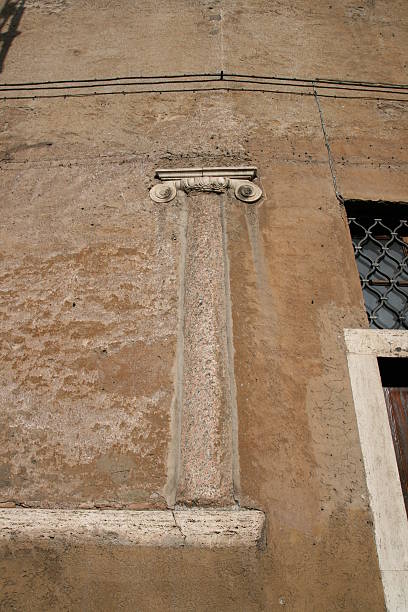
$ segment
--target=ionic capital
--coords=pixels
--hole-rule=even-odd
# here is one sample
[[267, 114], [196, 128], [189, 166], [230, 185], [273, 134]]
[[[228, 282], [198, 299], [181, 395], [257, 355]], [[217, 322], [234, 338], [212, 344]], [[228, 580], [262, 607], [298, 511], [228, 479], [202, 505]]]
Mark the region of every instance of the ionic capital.
[[262, 197], [262, 190], [258, 185], [252, 182], [256, 175], [256, 167], [217, 167], [213, 168], [190, 168], [160, 169], [156, 171], [156, 177], [162, 181], [151, 188], [150, 193], [151, 199], [159, 204], [169, 202], [175, 198], [178, 190], [183, 191], [188, 194], [195, 191], [204, 192], [224, 193], [232, 188], [237, 199], [244, 202], [251, 203], [257, 202]]

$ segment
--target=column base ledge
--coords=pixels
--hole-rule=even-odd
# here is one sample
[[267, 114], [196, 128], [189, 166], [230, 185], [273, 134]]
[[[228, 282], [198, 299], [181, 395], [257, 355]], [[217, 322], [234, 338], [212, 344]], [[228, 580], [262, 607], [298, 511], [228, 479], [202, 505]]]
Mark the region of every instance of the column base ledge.
[[60, 541], [75, 544], [110, 545], [170, 548], [190, 547], [195, 548], [217, 548], [248, 547], [263, 548], [265, 544], [265, 514], [259, 510], [199, 509], [168, 510], [160, 511], [149, 510], [143, 511], [121, 510], [79, 510], [11, 508], [0, 510], [0, 541], [4, 544], [16, 542], [16, 540], [38, 542], [48, 541], [53, 542]]

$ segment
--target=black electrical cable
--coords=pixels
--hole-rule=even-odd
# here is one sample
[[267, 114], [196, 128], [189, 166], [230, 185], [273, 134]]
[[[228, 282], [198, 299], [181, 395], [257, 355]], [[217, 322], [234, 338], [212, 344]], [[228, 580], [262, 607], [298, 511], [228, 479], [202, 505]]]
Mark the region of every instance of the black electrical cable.
[[[81, 80], [81, 84], [38, 86], [19, 87], [18, 89], [10, 87], [5, 87], [0, 85], [0, 92], [17, 91], [39, 91], [62, 90], [80, 89], [96, 87], [100, 88], [109, 87], [119, 87], [153, 85], [172, 85], [176, 82], [167, 80], [161, 80], [159, 81], [145, 81], [137, 83], [132, 82], [108, 83], [92, 83], [84, 84]], [[370, 89], [362, 87], [334, 86], [319, 84], [314, 84], [319, 89], [357, 91], [375, 93], [388, 93], [392, 94], [395, 92], [382, 89]], [[223, 78], [223, 82], [240, 83], [245, 83], [257, 85], [270, 85], [269, 82], [248, 79], [234, 78]], [[177, 83], [199, 83], [220, 82], [219, 78], [209, 78], [204, 80], [200, 79], [186, 79], [178, 80]], [[280, 85], [291, 87], [304, 88], [312, 88], [313, 84], [299, 82], [295, 84], [291, 83], [290, 84], [280, 83]], [[398, 95], [408, 95], [408, 91], [398, 91]]]
[[172, 82], [194, 82], [223, 81], [228, 80], [224, 77], [230, 77], [233, 79], [247, 79], [261, 81], [274, 81], [286, 86], [304, 86], [316, 84], [329, 85], [338, 86], [341, 88], [344, 86], [386, 89], [408, 89], [408, 84], [387, 83], [338, 79], [325, 79], [317, 77], [313, 79], [306, 78], [251, 75], [236, 73], [225, 73], [223, 71], [214, 73], [189, 73], [178, 75], [145, 76], [119, 77], [96, 78], [90, 79], [43, 81], [4, 83], [0, 84], [0, 88], [10, 88], [10, 91], [16, 89], [34, 86], [45, 86], [50, 89], [54, 86], [66, 83], [66, 88], [73, 87], [77, 84], [87, 83], [92, 84], [100, 83], [102, 87], [109, 83], [128, 81], [147, 81], [152, 84], [153, 79]]
[[[387, 93], [394, 94], [394, 91], [387, 91], [386, 89], [378, 88], [374, 89], [363, 87], [353, 87], [340, 85], [336, 86], [332, 86], [327, 84], [319, 84], [315, 82], [311, 82], [309, 83], [298, 83], [294, 84], [278, 83], [281, 85], [293, 87], [306, 88], [311, 88], [315, 85], [317, 89], [327, 89], [331, 90], [335, 89], [343, 91], [355, 91], [368, 92]], [[244, 83], [266, 85], [269, 83], [264, 81], [259, 81], [247, 79], [232, 79], [224, 78], [224, 82], [231, 82]], [[408, 90], [406, 91], [396, 91], [395, 94], [402, 95], [408, 95]]]
[[79, 89], [97, 87], [111, 87], [149, 85], [160, 85], [180, 83], [197, 83], [220, 82], [219, 78], [215, 79], [204, 79], [179, 80], [176, 82], [167, 80], [142, 82], [138, 83], [131, 82], [109, 83], [105, 83], [97, 84], [93, 83], [76, 85], [72, 84], [64, 86], [62, 85], [38, 86], [19, 87], [18, 89], [10, 87], [4, 87], [0, 85], [0, 92], [7, 91], [38, 91]]
[[[200, 88], [188, 89], [189, 88], [165, 90], [134, 90], [107, 92], [77, 93], [57, 94], [48, 94], [37, 96], [5, 96], [1, 98], [3, 101], [12, 100], [28, 100], [47, 99], [64, 98], [85, 97], [113, 95], [155, 94], [161, 94], [184, 93], [188, 92], [197, 93], [204, 91], [209, 92], [223, 91], [234, 92], [255, 92], [267, 94], [278, 94], [304, 96], [314, 96], [314, 92], [306, 92], [275, 90], [270, 90], [250, 88], [243, 88], [225, 87]], [[319, 97], [337, 99], [359, 100], [408, 102], [408, 98], [392, 98], [373, 96], [346, 96], [326, 94], [318, 94]]]
[[[83, 84], [57, 85], [33, 87], [21, 87], [17, 88], [11, 87], [0, 87], [0, 92], [39, 91], [72, 90], [73, 89], [89, 89], [93, 87], [103, 88], [108, 87], [120, 87], [152, 85], [172, 85], [181, 83], [190, 84], [188, 83], [203, 84], [213, 82], [220, 82], [219, 78], [215, 79], [194, 79], [174, 81], [145, 81], [137, 83], [126, 82], [94, 83]], [[383, 89], [370, 89], [363, 87], [353, 87], [328, 85], [318, 84], [313, 82], [307, 83], [297, 82], [296, 84], [292, 83], [278, 83], [285, 87], [306, 88], [310, 88], [314, 87], [319, 90], [325, 89], [343, 91], [356, 91], [368, 93], [377, 93], [397, 95], [407, 95], [408, 91], [391, 91]], [[223, 78], [223, 82], [236, 83], [245, 83], [255, 85], [272, 85], [272, 83], [258, 80], [231, 78], [233, 79]], [[122, 92], [110, 91], [105, 94], [122, 93]], [[174, 91], [173, 89], [157, 90], [160, 91]], [[6, 97], [11, 100], [11, 95]], [[243, 88], [249, 92], [249, 88]], [[287, 93], [297, 93], [293, 91]], [[185, 91], [189, 91], [186, 87]]]
[[220, 73], [190, 73], [192, 74], [172, 75], [136, 76], [98, 78], [78, 79], [71, 80], [69, 79], [63, 80], [28, 82], [0, 83], [0, 86], [6, 86], [14, 87], [24, 86], [69, 83], [91, 83], [109, 81], [130, 80], [153, 79], [174, 79], [202, 77], [217, 77], [220, 81]]
[[229, 73], [224, 73], [224, 77], [232, 77], [236, 76], [244, 78], [270, 80], [300, 82], [313, 84], [314, 83], [321, 83], [345, 85], [353, 85], [369, 87], [393, 88], [400, 89], [408, 89], [408, 84], [401, 84], [377, 82], [364, 81], [324, 78], [317, 78], [312, 79], [296, 77], [289, 77], [267, 76], [253, 75]]

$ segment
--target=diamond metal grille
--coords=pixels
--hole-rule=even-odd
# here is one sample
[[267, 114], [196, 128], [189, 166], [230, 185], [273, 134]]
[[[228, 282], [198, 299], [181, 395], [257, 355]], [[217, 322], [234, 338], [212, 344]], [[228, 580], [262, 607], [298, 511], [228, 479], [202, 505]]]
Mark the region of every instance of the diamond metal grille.
[[[408, 205], [401, 216], [401, 212], [397, 217], [389, 215], [387, 210], [377, 211], [370, 215], [366, 212], [356, 211], [353, 215], [353, 207], [348, 209], [348, 220], [368, 318], [370, 327], [378, 329], [408, 329]], [[390, 210], [391, 204], [387, 204], [384, 208]], [[366, 208], [376, 208], [366, 203]]]

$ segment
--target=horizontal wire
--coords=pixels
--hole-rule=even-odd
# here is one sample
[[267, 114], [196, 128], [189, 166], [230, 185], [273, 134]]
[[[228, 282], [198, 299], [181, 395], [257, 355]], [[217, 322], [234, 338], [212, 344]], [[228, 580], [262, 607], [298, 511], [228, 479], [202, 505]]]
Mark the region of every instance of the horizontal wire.
[[[0, 85], [0, 92], [17, 91], [40, 91], [80, 89], [96, 87], [100, 88], [105, 87], [116, 87], [154, 85], [168, 85], [175, 84], [175, 81], [163, 80], [157, 81], [145, 81], [137, 83], [131, 82], [122, 82], [114, 83], [110, 82], [92, 83], [85, 84], [81, 80], [81, 84], [38, 86], [19, 87], [18, 89]], [[225, 82], [238, 83], [245, 83], [258, 85], [269, 85], [270, 83], [264, 81], [239, 78], [222, 78], [209, 78], [205, 79], [181, 79], [176, 82], [188, 84], [193, 83]], [[386, 91], [382, 89], [370, 89], [362, 87], [354, 87], [342, 86], [334, 87], [327, 84], [323, 85], [315, 84], [316, 88], [321, 89], [333, 89], [353, 91], [384, 93], [394, 94], [394, 91]], [[289, 84], [281, 83], [279, 85], [302, 88], [311, 88], [313, 84], [299, 82], [295, 84]], [[408, 91], [400, 91], [395, 93], [401, 95], [408, 95]]]
[[[155, 84], [153, 80], [178, 83], [183, 82], [201, 82], [230, 80], [224, 77], [230, 77], [234, 80], [239, 79], [251, 79], [247, 82], [254, 80], [258, 82], [267, 81], [279, 81], [281, 85], [290, 86], [309, 86], [321, 84], [320, 88], [326, 85], [333, 88], [358, 87], [378, 89], [408, 89], [408, 84], [401, 84], [338, 79], [325, 79], [317, 77], [313, 79], [294, 77], [287, 77], [252, 75], [236, 73], [227, 73], [222, 71], [214, 73], [189, 73], [177, 75], [168, 75], [113, 77], [72, 80], [39, 81], [7, 83], [0, 83], [0, 89], [4, 91], [26, 90], [23, 88], [45, 86], [44, 89], [56, 89], [58, 85], [67, 84], [62, 88], [89, 87], [97, 83], [104, 87], [116, 83], [124, 85], [131, 85], [137, 83], [126, 83], [126, 81], [141, 81], [139, 85], [150, 84]], [[90, 84], [88, 85], [76, 85], [78, 84]]]
[[107, 81], [130, 80], [153, 79], [175, 79], [201, 77], [218, 77], [219, 81], [221, 73], [217, 72], [215, 73], [196, 73], [177, 75], [168, 75], [140, 76], [115, 77], [99, 78], [77, 79], [72, 80], [68, 79], [62, 80], [56, 80], [25, 82], [3, 83], [0, 86], [7, 86], [14, 87], [36, 85], [58, 84], [65, 83], [91, 83]]
[[261, 76], [257, 75], [237, 74], [224, 72], [223, 75], [228, 77], [232, 77], [236, 76], [244, 78], [269, 80], [288, 81], [308, 83], [312, 84], [315, 83], [320, 83], [346, 85], [353, 85], [369, 87], [394, 88], [399, 89], [408, 89], [408, 84], [401, 84], [377, 82], [338, 79], [324, 78], [317, 78], [312, 79], [296, 77]]
[[15, 88], [0, 86], [0, 92], [9, 91], [33, 91], [52, 90], [77, 89], [97, 87], [109, 87], [149, 85], [156, 85], [182, 83], [197, 83], [220, 82], [220, 78], [204, 79], [180, 80], [176, 82], [167, 80], [151, 81], [138, 83], [130, 82], [123, 82], [115, 84], [113, 83], [104, 83], [98, 84], [92, 83], [86, 84], [72, 85], [62, 86], [64, 85], [37, 86], [31, 87], [33, 86]]
[[[304, 96], [314, 96], [314, 92], [307, 92], [257, 89], [253, 88], [242, 88], [219, 86], [221, 87], [203, 88], [192, 88], [157, 90], [133, 90], [106, 92], [78, 93], [54, 94], [46, 94], [38, 96], [5, 96], [1, 98], [3, 101], [10, 100], [26, 100], [47, 99], [64, 98], [123, 95], [146, 94], [162, 94], [183, 93], [187, 92], [198, 93], [203, 91], [207, 91], [251, 92]], [[348, 96], [325, 94], [318, 94], [320, 97], [338, 99], [361, 100], [408, 102], [408, 98], [396, 98], [373, 96]]]
[[[313, 83], [317, 89], [328, 89], [332, 90], [335, 89], [343, 91], [355, 91], [370, 92], [387, 93], [395, 95], [408, 95], [408, 91], [397, 91], [395, 92], [377, 88], [377, 89], [362, 87], [339, 86], [335, 87], [328, 84], [319, 84], [315, 82], [309, 82], [311, 83], [299, 83], [289, 85], [292, 87], [296, 87], [309, 88], [313, 87]], [[240, 83], [261, 84], [268, 84], [267, 82], [255, 81], [256, 80], [232, 79], [224, 78], [223, 81], [226, 82], [236, 82]], [[290, 86], [284, 83], [279, 83], [279, 85]]]

